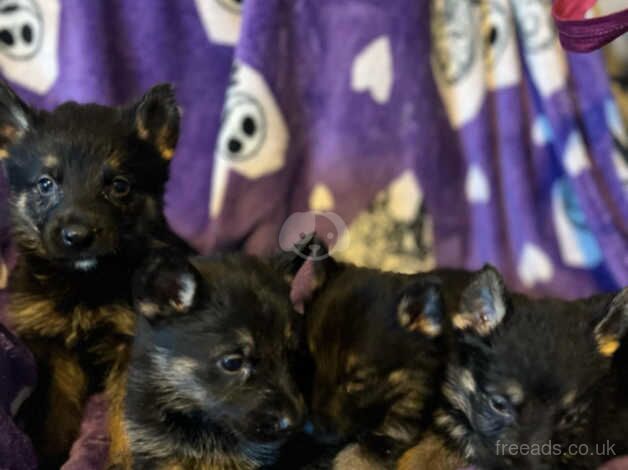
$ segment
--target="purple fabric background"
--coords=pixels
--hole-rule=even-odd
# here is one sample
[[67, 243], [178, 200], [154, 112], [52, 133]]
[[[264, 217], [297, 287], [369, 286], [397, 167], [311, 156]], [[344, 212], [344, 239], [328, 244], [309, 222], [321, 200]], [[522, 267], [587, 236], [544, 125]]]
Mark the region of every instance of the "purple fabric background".
[[[291, 214], [311, 210], [310, 195], [321, 184], [333, 195], [333, 210], [348, 226], [366, 214], [374, 214], [373, 202], [389, 184], [405, 173], [415, 176], [434, 227], [433, 253], [438, 264], [476, 268], [488, 261], [496, 265], [514, 288], [534, 293], [575, 297], [628, 284], [628, 207], [625, 188], [613, 159], [619, 154], [613, 142], [624, 138], [599, 54], [565, 56], [570, 76], [560, 88], [548, 94], [539, 91], [540, 85], [529, 65], [523, 26], [511, 29], [522, 76], [510, 85], [487, 89], [476, 115], [458, 126], [451, 123], [434, 74], [430, 2], [426, 0], [246, 0], [240, 20], [236, 0], [134, 0], [61, 0], [57, 31], [37, 0], [18, 0], [43, 26], [44, 40], [57, 33], [58, 43], [47, 58], [58, 65], [58, 73], [44, 89], [33, 84], [43, 52], [20, 62], [11, 62], [6, 44], [0, 48], [0, 67], [21, 95], [33, 105], [49, 108], [69, 99], [114, 104], [126, 102], [157, 82], [174, 82], [183, 112], [182, 132], [167, 191], [167, 216], [173, 228], [201, 251], [240, 248], [259, 253], [277, 251], [280, 227]], [[234, 88], [228, 90], [234, 57], [249, 74], [243, 90], [260, 99], [268, 118], [274, 105], [287, 130], [286, 153], [263, 157], [284, 161], [258, 178], [245, 175], [263, 152], [226, 172], [221, 211], [209, 216], [213, 169], [219, 163], [235, 164], [220, 154], [220, 132], [230, 121], [229, 109], [221, 114]], [[354, 88], [352, 74], [357, 56], [382, 36], [386, 41], [393, 79], [384, 98]], [[555, 191], [563, 191], [572, 215], [571, 229], [579, 242], [571, 246], [587, 262], [578, 267], [565, 262], [552, 210]], [[11, 430], [0, 441], [0, 467], [28, 468], [33, 458], [23, 451], [21, 467], [10, 450], [22, 437]], [[563, 157], [573, 134], [580, 138], [587, 169], [574, 175], [567, 172]], [[471, 167], [483, 174], [491, 197], [473, 201], [467, 195]], [[543, 263], [533, 257], [532, 270], [545, 263], [541, 278], [532, 279], [520, 268], [524, 250], [531, 246], [543, 252]], [[6, 206], [0, 210], [0, 244], [4, 261], [9, 262]], [[24, 379], [16, 375], [0, 383], [0, 394], [19, 388]], [[88, 422], [84, 431], [99, 443], [98, 418]], [[266, 145], [279, 138], [275, 128], [269, 125]], [[250, 74], [261, 76], [265, 91], [261, 95]], [[1, 25], [13, 25], [10, 14], [0, 12]], [[550, 14], [545, 1], [534, 0], [531, 4]], [[238, 40], [228, 25], [242, 22]], [[90, 416], [98, 416], [100, 404], [90, 404]], [[5, 416], [0, 418], [0, 428], [14, 426]], [[487, 40], [478, 34], [468, 39], [474, 44]], [[0, 198], [5, 199], [6, 187], [0, 182]], [[0, 361], [14, 361], [5, 351]], [[532, 137], [534, 132], [544, 134], [540, 142]], [[210, 5], [204, 16], [197, 7]], [[386, 66], [374, 66], [373, 74]]]

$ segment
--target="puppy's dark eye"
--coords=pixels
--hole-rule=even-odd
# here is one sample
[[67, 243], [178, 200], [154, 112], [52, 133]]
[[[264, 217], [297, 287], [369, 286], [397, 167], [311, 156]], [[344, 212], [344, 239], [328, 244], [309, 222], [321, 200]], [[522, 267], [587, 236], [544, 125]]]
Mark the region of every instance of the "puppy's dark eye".
[[112, 194], [117, 197], [123, 197], [129, 194], [131, 190], [131, 185], [129, 181], [124, 177], [118, 176], [113, 179], [111, 186]]
[[493, 395], [489, 397], [489, 404], [493, 410], [501, 415], [508, 416], [512, 415], [512, 406], [508, 400], [504, 397], [500, 395]]
[[47, 195], [51, 194], [54, 190], [56, 186], [55, 181], [49, 176], [45, 175], [39, 178], [37, 185], [39, 192], [43, 195]]
[[243, 368], [244, 364], [244, 359], [242, 355], [238, 354], [229, 354], [220, 359], [220, 366], [226, 371], [232, 373], [239, 372]]

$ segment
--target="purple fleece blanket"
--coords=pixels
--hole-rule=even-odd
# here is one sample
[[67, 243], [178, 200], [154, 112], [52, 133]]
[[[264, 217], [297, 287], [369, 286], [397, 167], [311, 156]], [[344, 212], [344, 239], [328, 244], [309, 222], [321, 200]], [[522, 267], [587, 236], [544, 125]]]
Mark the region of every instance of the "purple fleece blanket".
[[[12, 8], [0, 8], [0, 72], [33, 104], [47, 108], [68, 99], [120, 104], [160, 81], [174, 82], [185, 116], [167, 195], [167, 217], [175, 230], [202, 251], [239, 248], [262, 254], [286, 247], [295, 234], [316, 230], [337, 246], [335, 255], [361, 264], [406, 271], [429, 268], [435, 264], [476, 268], [488, 261], [499, 267], [514, 290], [574, 297], [628, 285], [628, 142], [599, 53], [572, 55], [560, 49], [547, 0], [512, 2], [505, 0], [139, 0], [11, 0]], [[0, 417], [0, 468], [30, 468], [34, 458], [11, 420], [8, 400]], [[93, 468], [102, 449], [101, 401], [91, 402], [82, 440], [74, 448], [75, 468]], [[0, 398], [20, 390], [34, 371], [10, 353], [12, 346], [0, 348], [0, 364], [8, 364], [0, 386]], [[0, 287], [4, 284], [3, 267], [9, 263], [6, 206], [0, 206]], [[0, 182], [0, 201], [7, 187]]]

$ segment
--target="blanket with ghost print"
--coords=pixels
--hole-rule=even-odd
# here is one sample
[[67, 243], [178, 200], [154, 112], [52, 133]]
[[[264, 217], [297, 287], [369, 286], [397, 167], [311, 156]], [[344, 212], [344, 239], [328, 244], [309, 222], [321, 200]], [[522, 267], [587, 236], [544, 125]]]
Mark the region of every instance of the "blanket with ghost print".
[[[71, 0], [12, 0], [0, 6], [0, 72], [31, 104], [46, 108], [67, 100], [123, 103], [157, 82], [174, 82], [183, 111], [183, 126], [166, 198], [166, 214], [172, 227], [201, 252], [236, 248], [262, 254], [289, 248], [297, 236], [315, 230], [335, 247], [334, 256], [363, 265], [407, 272], [428, 269], [435, 265], [477, 268], [487, 261], [498, 267], [514, 290], [573, 297], [628, 285], [628, 140], [599, 53], [577, 55], [562, 51], [550, 16], [550, 0], [515, 2], [504, 0], [142, 0], [123, 2]], [[0, 430], [0, 469], [34, 468], [32, 449], [11, 419], [35, 378], [32, 361], [9, 331], [1, 330], [0, 341]], [[89, 402], [83, 429], [66, 468], [99, 468], [106, 452], [102, 396]], [[10, 257], [5, 182], [0, 183], [0, 287], [5, 286]]]

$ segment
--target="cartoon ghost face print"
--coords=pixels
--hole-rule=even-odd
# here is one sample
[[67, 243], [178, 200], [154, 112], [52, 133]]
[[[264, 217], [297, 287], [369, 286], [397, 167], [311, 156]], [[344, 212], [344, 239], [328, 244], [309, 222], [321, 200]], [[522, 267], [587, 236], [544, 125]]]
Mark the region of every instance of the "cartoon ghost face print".
[[453, 84], [465, 75], [473, 63], [475, 50], [473, 42], [472, 12], [469, 2], [457, 0], [440, 0], [433, 3], [432, 20], [432, 34], [434, 53], [434, 57], [445, 81]]
[[555, 33], [551, 16], [546, 13], [551, 6], [551, 2], [547, 0], [528, 0], [524, 2], [517, 2], [516, 7], [518, 11], [519, 26], [525, 47], [529, 51], [537, 51], [551, 46], [555, 38]]
[[277, 172], [284, 166], [289, 140], [289, 131], [281, 110], [262, 73], [243, 62], [235, 61], [233, 68], [231, 81], [227, 92], [220, 130], [215, 150], [215, 163], [212, 179], [212, 194], [210, 200], [210, 214], [214, 219], [221, 212], [227, 188], [228, 175], [231, 171], [250, 179], [256, 179]]
[[256, 178], [275, 171], [283, 166], [288, 138], [287, 127], [277, 103], [262, 74], [246, 64], [236, 61], [233, 66], [231, 81], [227, 93], [216, 151], [218, 157], [229, 163], [233, 169], [250, 178]]
[[58, 73], [58, 38], [60, 14], [59, 0], [0, 0], [0, 69], [6, 78], [32, 91], [42, 94], [48, 92], [57, 79]]
[[41, 12], [37, 4], [32, 1], [9, 1], [0, 2], [0, 52], [18, 60], [27, 60], [36, 54], [41, 47], [44, 26]]

